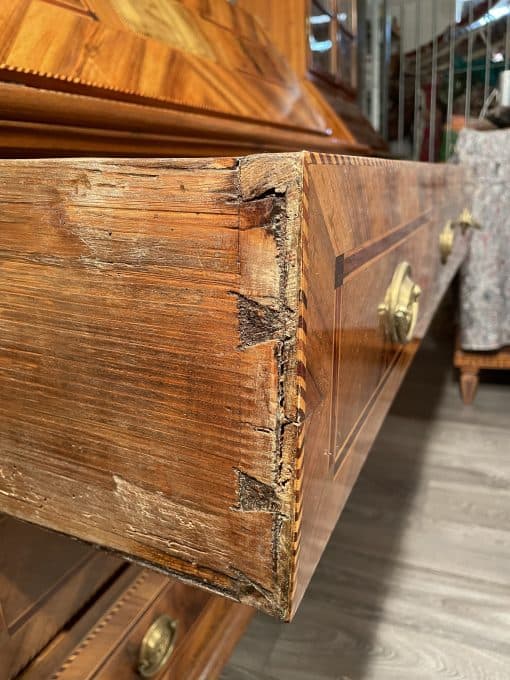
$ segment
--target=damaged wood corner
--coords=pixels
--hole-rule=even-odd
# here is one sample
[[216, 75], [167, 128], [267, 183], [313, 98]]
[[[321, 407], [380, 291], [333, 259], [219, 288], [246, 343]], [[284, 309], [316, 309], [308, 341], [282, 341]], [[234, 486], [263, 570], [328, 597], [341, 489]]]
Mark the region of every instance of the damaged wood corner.
[[[275, 386], [269, 400], [272, 404], [272, 474], [270, 483], [263, 483], [238, 469], [237, 510], [272, 512], [272, 547], [274, 582], [268, 602], [274, 615], [286, 620], [290, 618], [294, 561], [291, 547], [293, 539], [295, 510], [295, 455], [299, 418], [297, 408], [297, 349], [302, 263], [302, 193], [304, 169], [304, 153], [255, 156], [239, 160], [239, 187], [240, 209], [239, 234], [240, 288], [236, 294], [238, 311], [239, 350], [256, 353], [256, 345], [273, 342]], [[260, 401], [260, 409], [267, 409], [269, 404]]]
[[245, 349], [250, 346], [280, 338], [284, 331], [285, 325], [284, 321], [281, 317], [281, 310], [262, 304], [239, 293], [235, 293], [238, 305], [239, 332], [240, 340], [240, 349]]
[[238, 494], [238, 503], [235, 507], [236, 510], [247, 512], [263, 512], [276, 513], [280, 511], [281, 505], [274, 488], [270, 485], [259, 480], [254, 477], [236, 469], [238, 481], [237, 496]]
[[[297, 328], [297, 318], [300, 265], [299, 261], [300, 239], [300, 205], [299, 194], [303, 180], [304, 152], [289, 154], [265, 154], [239, 159], [240, 232], [239, 237], [240, 289], [237, 293], [240, 341], [240, 349], [270, 340], [293, 341]], [[249, 230], [262, 232], [267, 236], [251, 237], [247, 234]]]
[[237, 595], [241, 602], [249, 602], [254, 598], [258, 601], [259, 607], [261, 598], [268, 605], [266, 611], [283, 620], [288, 620], [290, 609], [288, 594], [290, 579], [288, 554], [286, 550], [282, 548], [282, 537], [285, 533], [285, 526], [290, 526], [289, 516], [281, 511], [285, 501], [282, 495], [283, 488], [279, 488], [276, 482], [272, 484], [265, 483], [238, 469], [234, 469], [237, 475], [237, 490], [238, 504], [231, 509], [241, 512], [263, 512], [272, 514], [272, 554], [275, 580], [274, 589], [268, 591], [241, 572], [236, 570], [239, 581], [239, 591]]
[[262, 154], [240, 158], [239, 163], [240, 193], [242, 201], [250, 201], [262, 198], [269, 195], [282, 195], [288, 192], [289, 187], [296, 183], [296, 179], [303, 174], [303, 168], [305, 152], [288, 153]]

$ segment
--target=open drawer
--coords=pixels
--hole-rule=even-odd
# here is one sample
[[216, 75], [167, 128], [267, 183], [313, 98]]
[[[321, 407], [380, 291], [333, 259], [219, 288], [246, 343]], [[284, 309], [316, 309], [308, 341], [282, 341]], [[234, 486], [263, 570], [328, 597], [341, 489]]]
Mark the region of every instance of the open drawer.
[[[466, 207], [461, 168], [304, 153], [206, 160], [0, 160], [0, 511], [109, 548], [142, 563], [288, 619], [293, 616], [381, 423], [432, 314], [466, 250], [460, 233], [448, 261], [441, 263], [438, 237], [445, 222]], [[409, 264], [393, 303], [387, 292], [399, 264]], [[398, 311], [401, 336], [391, 332]]]

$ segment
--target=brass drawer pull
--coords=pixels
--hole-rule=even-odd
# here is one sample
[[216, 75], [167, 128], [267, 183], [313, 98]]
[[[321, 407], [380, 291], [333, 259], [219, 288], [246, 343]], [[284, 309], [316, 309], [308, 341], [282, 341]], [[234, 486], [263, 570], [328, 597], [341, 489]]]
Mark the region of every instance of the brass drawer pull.
[[140, 647], [138, 667], [138, 673], [141, 677], [146, 678], [152, 677], [162, 670], [169, 660], [174, 648], [177, 631], [177, 621], [166, 615], [163, 615], [154, 621], [145, 634]]
[[455, 237], [454, 224], [453, 220], [449, 220], [444, 227], [440, 234], [439, 243], [441, 260], [442, 264], [446, 263], [453, 249], [454, 241]]
[[453, 249], [455, 237], [455, 227], [459, 226], [463, 234], [470, 228], [477, 229], [481, 228], [480, 224], [475, 221], [471, 213], [468, 209], [464, 209], [456, 221], [449, 220], [441, 232], [439, 242], [440, 248], [441, 262], [445, 264]]
[[379, 305], [378, 310], [379, 316], [386, 332], [393, 343], [406, 344], [412, 339], [419, 312], [419, 298], [421, 294], [421, 288], [411, 279], [411, 266], [406, 262], [401, 262], [396, 269], [391, 283], [386, 292], [384, 302]]

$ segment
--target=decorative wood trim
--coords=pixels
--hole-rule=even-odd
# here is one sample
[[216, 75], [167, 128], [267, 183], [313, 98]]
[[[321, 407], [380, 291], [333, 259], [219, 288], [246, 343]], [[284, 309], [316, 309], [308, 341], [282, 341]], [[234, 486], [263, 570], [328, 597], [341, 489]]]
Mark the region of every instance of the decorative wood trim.
[[90, 18], [94, 18], [94, 16], [83, 0], [42, 0], [49, 4], [87, 16]]
[[335, 268], [335, 288], [340, 288], [343, 284], [345, 272], [345, 258], [344, 254], [341, 254], [336, 257]]
[[346, 456], [349, 452], [353, 443], [358, 435], [365, 422], [370, 415], [375, 405], [391, 374], [402, 360], [402, 350], [398, 350], [394, 355], [384, 374], [359, 417], [355, 425], [345, 440], [341, 448], [335, 453], [333, 467], [333, 475], [336, 476]]
[[[3, 123], [0, 129], [0, 148], [12, 148], [17, 156], [35, 151], [35, 155], [91, 154], [177, 156], [190, 156], [246, 154], [260, 150], [273, 151], [327, 148], [342, 153], [358, 152], [367, 153], [367, 149], [319, 133], [294, 131], [260, 122], [256, 125], [250, 122], [200, 113], [140, 104], [62, 91], [57, 92], [32, 86], [0, 81]], [[33, 122], [33, 111], [37, 110], [38, 122]]]
[[306, 397], [307, 325], [306, 321], [308, 302], [308, 288], [309, 266], [308, 256], [309, 250], [309, 196], [308, 173], [304, 172], [302, 177], [303, 189], [300, 230], [301, 234], [300, 245], [300, 260], [301, 264], [296, 353], [297, 375], [297, 398], [298, 434], [296, 444], [294, 494], [294, 519], [292, 549], [291, 584], [290, 589], [292, 602], [297, 586], [296, 578], [300, 549], [302, 510], [302, 504], [303, 498], [302, 487], [304, 475], [304, 424], [306, 416]]
[[332, 386], [331, 414], [330, 421], [329, 450], [330, 463], [333, 467], [336, 459], [337, 448], [337, 438], [340, 401], [338, 395], [338, 391], [340, 382], [341, 352], [341, 338], [342, 330], [341, 325], [342, 303], [342, 286], [338, 286], [335, 292], [334, 335], [334, 345], [331, 382]]
[[[66, 674], [70, 667], [79, 660], [80, 656], [88, 646], [90, 646], [98, 636], [105, 633], [107, 628], [113, 624], [116, 617], [122, 616], [122, 610], [137, 593], [151, 573], [145, 569], [136, 579], [133, 583], [108, 611], [73, 651], [72, 653], [61, 666], [53, 675], [51, 680], [57, 680]], [[162, 592], [167, 585], [167, 580], [162, 578], [159, 587], [154, 590], [148, 605]]]
[[397, 246], [415, 231], [429, 222], [432, 214], [432, 209], [429, 209], [419, 216], [410, 222], [399, 227], [372, 243], [364, 244], [362, 248], [357, 249], [353, 252], [345, 254], [344, 259], [344, 264], [342, 281], [357, 270], [382, 254], [387, 252], [393, 247]]

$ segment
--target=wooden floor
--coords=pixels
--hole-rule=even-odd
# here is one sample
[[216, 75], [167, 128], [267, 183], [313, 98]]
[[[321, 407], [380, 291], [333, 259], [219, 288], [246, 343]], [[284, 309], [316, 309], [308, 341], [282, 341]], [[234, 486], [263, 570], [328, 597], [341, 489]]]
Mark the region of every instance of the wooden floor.
[[510, 680], [510, 384], [482, 383], [474, 407], [462, 406], [450, 366], [452, 343], [430, 337], [415, 363], [382, 430], [293, 624], [280, 624], [263, 615], [257, 615], [223, 673], [222, 680], [430, 680], [437, 678], [460, 680]]

